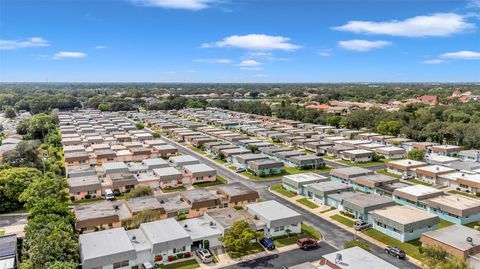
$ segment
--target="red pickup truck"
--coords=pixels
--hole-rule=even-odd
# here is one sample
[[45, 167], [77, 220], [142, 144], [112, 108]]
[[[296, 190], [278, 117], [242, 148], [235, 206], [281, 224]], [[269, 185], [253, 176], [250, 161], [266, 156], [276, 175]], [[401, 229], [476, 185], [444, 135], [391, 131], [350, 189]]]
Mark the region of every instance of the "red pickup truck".
[[297, 241], [297, 246], [298, 244], [299, 248], [306, 250], [306, 249], [313, 248], [318, 246], [318, 243], [316, 239], [312, 238], [302, 238]]

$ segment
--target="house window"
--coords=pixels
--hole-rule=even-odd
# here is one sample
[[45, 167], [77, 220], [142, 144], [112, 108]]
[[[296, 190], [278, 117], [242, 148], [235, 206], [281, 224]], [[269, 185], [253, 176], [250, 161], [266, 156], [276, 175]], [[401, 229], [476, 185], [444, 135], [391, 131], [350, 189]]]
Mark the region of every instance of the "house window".
[[283, 226], [278, 226], [280, 227], [275, 227], [274, 230], [274, 232], [279, 232], [284, 230], [286, 228]]
[[114, 269], [118, 268], [125, 267], [129, 266], [129, 261], [127, 260], [124, 261], [115, 263], [113, 263], [113, 267]]
[[186, 248], [184, 245], [183, 247], [178, 249], [176, 248], [173, 249], [173, 253], [176, 253], [185, 252]]

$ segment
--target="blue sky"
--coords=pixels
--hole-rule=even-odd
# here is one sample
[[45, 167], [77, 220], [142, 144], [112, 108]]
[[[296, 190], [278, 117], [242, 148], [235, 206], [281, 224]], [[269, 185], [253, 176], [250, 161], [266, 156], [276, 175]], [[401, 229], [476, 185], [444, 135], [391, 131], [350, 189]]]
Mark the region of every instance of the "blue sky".
[[0, 0], [0, 81], [117, 82], [371, 82], [459, 82], [480, 81], [480, 1], [432, 0], [187, 0]]

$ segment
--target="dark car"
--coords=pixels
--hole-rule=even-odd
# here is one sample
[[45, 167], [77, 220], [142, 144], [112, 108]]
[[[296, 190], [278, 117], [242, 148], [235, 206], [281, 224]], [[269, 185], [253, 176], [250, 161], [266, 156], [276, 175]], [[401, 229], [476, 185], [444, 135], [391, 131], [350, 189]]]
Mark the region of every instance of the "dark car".
[[401, 259], [405, 258], [406, 255], [404, 251], [401, 249], [397, 247], [391, 246], [387, 246], [385, 249], [385, 253], [386, 253], [395, 257], [399, 259]]
[[310, 248], [313, 248], [318, 246], [318, 242], [314, 239], [312, 238], [302, 238], [297, 241], [297, 246], [298, 244], [299, 248], [306, 250]]
[[265, 249], [270, 250], [274, 250], [276, 248], [274, 243], [272, 239], [268, 238], [264, 237], [266, 238], [261, 239], [260, 242], [260, 243]]

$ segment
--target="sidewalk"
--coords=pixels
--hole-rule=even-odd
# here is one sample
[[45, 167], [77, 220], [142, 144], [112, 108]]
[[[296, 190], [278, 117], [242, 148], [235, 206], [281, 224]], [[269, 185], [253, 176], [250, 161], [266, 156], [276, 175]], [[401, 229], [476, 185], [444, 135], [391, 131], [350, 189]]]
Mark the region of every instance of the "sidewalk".
[[[362, 233], [357, 231], [352, 227], [347, 226], [335, 220], [330, 218], [330, 217], [339, 213], [339, 209], [335, 209], [324, 213], [319, 213], [329, 207], [325, 206], [319, 205], [319, 208], [312, 209], [296, 201], [296, 200], [302, 198], [306, 197], [298, 195], [290, 198], [282, 195], [274, 191], [269, 188], [269, 192], [298, 206], [304, 209], [309, 211], [314, 214], [352, 233], [356, 236], [361, 238], [371, 243], [376, 245], [381, 248], [385, 248], [386, 244], [383, 243]], [[422, 267], [422, 263], [418, 260], [410, 256], [407, 256], [409, 261], [421, 267]], [[318, 209], [323, 207], [323, 209]]]
[[278, 248], [272, 251], [264, 251], [257, 253], [248, 255], [235, 259], [230, 258], [227, 253], [222, 250], [224, 249], [219, 249], [213, 250], [213, 254], [218, 258], [218, 262], [216, 263], [204, 264], [196, 258], [199, 263], [200, 268], [209, 269], [215, 269], [233, 265], [243, 262], [260, 258], [289, 251], [293, 250], [298, 248], [296, 244], [290, 245]]

